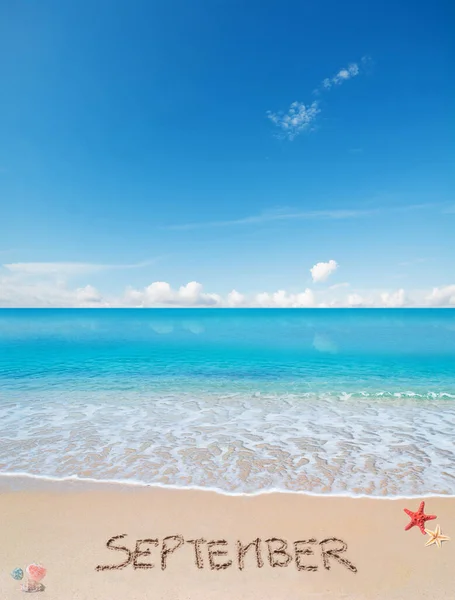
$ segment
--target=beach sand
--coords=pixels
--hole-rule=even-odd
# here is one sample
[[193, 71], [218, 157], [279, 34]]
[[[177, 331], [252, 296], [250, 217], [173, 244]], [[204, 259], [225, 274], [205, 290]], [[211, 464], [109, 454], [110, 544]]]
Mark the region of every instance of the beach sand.
[[[2, 478], [0, 490], [0, 599], [7, 600], [24, 597], [17, 582], [9, 574], [17, 566], [24, 569], [28, 563], [38, 562], [46, 566], [45, 591], [34, 596], [46, 600], [252, 600], [355, 599], [453, 599], [455, 595], [455, 541], [424, 547], [428, 538], [416, 528], [403, 531], [409, 519], [402, 509], [417, 510], [421, 499], [382, 499], [326, 497], [297, 494], [273, 493], [254, 496], [228, 496], [209, 491], [170, 489], [75, 482], [62, 483]], [[432, 497], [426, 499], [425, 512], [438, 515], [437, 519], [426, 523], [430, 530], [440, 523], [443, 533], [455, 539], [455, 498]], [[245, 554], [243, 568], [239, 568], [238, 541], [245, 545], [260, 537], [259, 563], [254, 544]], [[126, 550], [107, 549], [108, 539], [124, 534], [124, 538], [111, 541], [112, 546], [124, 546]], [[133, 556], [136, 540], [152, 540], [138, 545], [139, 551], [152, 553]], [[316, 540], [298, 547], [297, 562], [293, 543], [300, 540]], [[97, 566], [115, 566], [126, 562], [125, 568], [96, 570]], [[285, 539], [290, 560], [285, 553], [267, 551], [281, 548]], [[154, 568], [135, 568], [133, 562], [154, 564]], [[218, 569], [209, 566], [226, 564], [230, 559], [230, 566]], [[329, 550], [349, 562], [341, 563]], [[271, 567], [270, 561], [289, 565]], [[334, 537], [341, 541], [320, 542]], [[343, 541], [348, 548], [339, 553]], [[227, 543], [207, 544], [221, 539]], [[206, 539], [197, 544], [188, 540]]]

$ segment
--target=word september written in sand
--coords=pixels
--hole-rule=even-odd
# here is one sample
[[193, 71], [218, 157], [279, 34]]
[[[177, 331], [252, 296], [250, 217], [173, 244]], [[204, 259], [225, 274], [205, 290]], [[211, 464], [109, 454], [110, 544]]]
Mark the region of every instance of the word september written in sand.
[[[283, 539], [274, 537], [264, 540], [258, 538], [245, 544], [239, 540], [231, 547], [226, 539], [220, 539], [208, 541], [202, 538], [186, 540], [181, 534], [164, 537], [161, 542], [158, 538], [139, 539], [134, 542], [134, 546], [130, 548], [125, 545], [127, 534], [112, 536], [105, 545], [110, 550], [124, 554], [124, 561], [116, 564], [96, 566], [96, 571], [119, 570], [130, 566], [134, 569], [153, 569], [158, 562], [163, 572], [167, 568], [172, 555], [178, 551], [183, 553], [186, 549], [198, 569], [222, 570], [234, 567], [242, 571], [246, 566], [262, 568], [266, 562], [271, 568], [288, 567], [292, 562], [299, 571], [316, 572], [321, 565], [325, 570], [330, 570], [332, 565], [338, 563], [353, 573], [357, 573], [357, 568], [343, 556], [347, 549], [347, 544], [342, 540], [333, 537], [318, 541], [314, 538], [289, 542]], [[235, 554], [235, 560], [228, 556]]]

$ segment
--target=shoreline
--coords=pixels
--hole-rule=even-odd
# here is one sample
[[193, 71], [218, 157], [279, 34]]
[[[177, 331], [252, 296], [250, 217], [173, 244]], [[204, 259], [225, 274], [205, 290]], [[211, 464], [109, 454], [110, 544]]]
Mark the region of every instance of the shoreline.
[[[402, 495], [398, 496], [345, 493], [327, 493], [282, 489], [268, 489], [255, 492], [229, 492], [219, 488], [191, 486], [180, 486], [169, 484], [151, 483], [129, 480], [101, 480], [94, 478], [83, 478], [76, 476], [70, 476], [59, 478], [51, 476], [31, 474], [22, 472], [16, 473], [0, 472], [0, 493], [36, 491], [45, 491], [46, 487], [60, 487], [60, 491], [66, 491], [74, 492], [76, 487], [87, 490], [123, 488], [130, 490], [155, 490], [188, 491], [214, 494], [225, 497], [242, 498], [255, 498], [264, 496], [285, 495], [299, 496], [318, 498], [387, 500], [389, 501], [400, 500], [455, 499], [455, 494], [440, 494]], [[16, 486], [7, 483], [10, 481], [16, 482]]]

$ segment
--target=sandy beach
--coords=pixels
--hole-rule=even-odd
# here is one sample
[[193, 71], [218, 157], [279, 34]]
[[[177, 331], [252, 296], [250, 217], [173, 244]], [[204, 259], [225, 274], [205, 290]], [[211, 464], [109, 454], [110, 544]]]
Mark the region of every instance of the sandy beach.
[[[316, 598], [320, 600], [338, 598], [369, 599], [454, 598], [455, 545], [452, 541], [425, 547], [429, 537], [421, 534], [417, 527], [403, 531], [409, 519], [402, 509], [417, 510], [421, 499], [384, 499], [325, 497], [297, 494], [273, 493], [254, 496], [228, 496], [209, 491], [183, 490], [75, 482], [59, 483], [16, 478], [1, 478], [0, 523], [2, 542], [0, 550], [0, 598], [8, 600], [21, 597], [20, 584], [9, 575], [12, 570], [34, 562], [46, 566], [45, 590], [37, 596], [50, 600], [194, 600], [287, 599]], [[455, 520], [455, 498], [431, 497], [426, 499], [425, 512], [439, 517], [426, 525], [433, 530], [439, 523], [444, 534], [451, 536]]]

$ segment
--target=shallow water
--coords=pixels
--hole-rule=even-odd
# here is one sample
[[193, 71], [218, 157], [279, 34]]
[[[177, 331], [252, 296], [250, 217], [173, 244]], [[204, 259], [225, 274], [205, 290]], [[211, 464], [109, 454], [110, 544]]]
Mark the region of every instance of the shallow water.
[[165, 310], [0, 310], [0, 473], [22, 472], [61, 478], [68, 476], [184, 486], [208, 487], [230, 492], [254, 492], [270, 489], [383, 496], [455, 494], [455, 310]]

